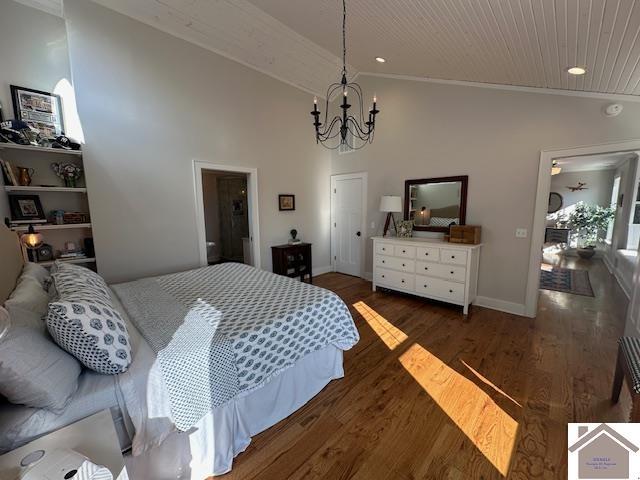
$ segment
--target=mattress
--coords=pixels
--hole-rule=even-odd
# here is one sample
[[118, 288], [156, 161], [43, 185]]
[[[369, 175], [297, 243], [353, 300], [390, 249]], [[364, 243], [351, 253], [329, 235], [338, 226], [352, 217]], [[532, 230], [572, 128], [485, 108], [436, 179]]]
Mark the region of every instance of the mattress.
[[19, 447], [39, 437], [106, 409], [110, 409], [121, 441], [121, 446], [126, 449], [130, 443], [129, 436], [130, 427], [127, 426], [128, 420], [121, 407], [123, 403], [116, 389], [115, 376], [103, 375], [85, 369], [80, 377], [78, 389], [63, 412], [59, 414], [43, 409], [37, 409], [5, 402], [0, 403], [0, 453], [4, 453]]

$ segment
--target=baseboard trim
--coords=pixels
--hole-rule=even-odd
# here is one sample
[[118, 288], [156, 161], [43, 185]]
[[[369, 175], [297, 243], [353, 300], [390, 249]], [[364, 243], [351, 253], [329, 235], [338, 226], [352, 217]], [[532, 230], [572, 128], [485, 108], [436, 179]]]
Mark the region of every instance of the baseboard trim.
[[525, 316], [526, 310], [525, 305], [493, 298], [481, 296], [477, 296], [473, 304], [479, 306], [516, 315], [521, 316]]
[[312, 270], [313, 276], [316, 276], [331, 272], [333, 271], [333, 268], [330, 264], [329, 266], [315, 267]]
[[602, 258], [602, 260], [609, 273], [612, 274], [614, 273], [614, 267], [611, 261], [606, 253], [605, 254]]

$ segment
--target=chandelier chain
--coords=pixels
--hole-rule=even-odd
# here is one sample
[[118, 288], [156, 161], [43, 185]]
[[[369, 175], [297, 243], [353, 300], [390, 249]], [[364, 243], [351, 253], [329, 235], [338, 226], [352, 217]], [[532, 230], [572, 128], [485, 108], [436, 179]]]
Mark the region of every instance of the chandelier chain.
[[343, 73], [346, 74], [346, 0], [343, 0], [343, 22], [342, 26], [343, 46]]

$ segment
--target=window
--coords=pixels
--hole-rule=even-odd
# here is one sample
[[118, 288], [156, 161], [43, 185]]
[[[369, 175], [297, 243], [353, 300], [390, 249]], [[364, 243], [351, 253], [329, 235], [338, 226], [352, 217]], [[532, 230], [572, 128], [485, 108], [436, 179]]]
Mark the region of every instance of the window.
[[[618, 198], [620, 191], [621, 176], [615, 176], [614, 180], [611, 197], [610, 206], [616, 211], [618, 202]], [[615, 222], [615, 216], [610, 223], [607, 230], [606, 241], [609, 244], [611, 244], [612, 240]]]

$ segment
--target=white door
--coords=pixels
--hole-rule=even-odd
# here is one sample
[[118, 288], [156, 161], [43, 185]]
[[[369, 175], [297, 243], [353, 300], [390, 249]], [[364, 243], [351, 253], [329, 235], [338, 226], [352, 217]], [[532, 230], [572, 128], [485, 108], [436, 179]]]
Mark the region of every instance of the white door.
[[332, 177], [332, 220], [332, 252], [334, 271], [356, 276], [362, 276], [362, 272], [364, 245], [364, 207], [366, 199], [366, 174], [358, 173], [359, 174], [336, 175]]

